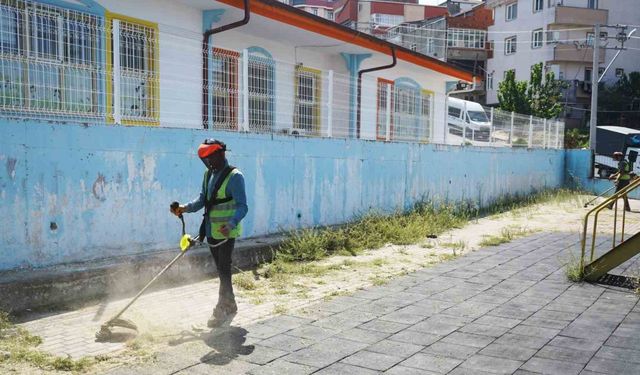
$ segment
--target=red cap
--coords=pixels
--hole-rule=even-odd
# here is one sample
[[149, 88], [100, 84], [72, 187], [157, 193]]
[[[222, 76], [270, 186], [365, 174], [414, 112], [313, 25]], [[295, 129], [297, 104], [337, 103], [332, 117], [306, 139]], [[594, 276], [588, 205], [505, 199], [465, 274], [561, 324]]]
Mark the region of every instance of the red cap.
[[218, 151], [223, 150], [223, 146], [219, 144], [201, 144], [198, 149], [198, 155], [201, 159], [209, 156]]

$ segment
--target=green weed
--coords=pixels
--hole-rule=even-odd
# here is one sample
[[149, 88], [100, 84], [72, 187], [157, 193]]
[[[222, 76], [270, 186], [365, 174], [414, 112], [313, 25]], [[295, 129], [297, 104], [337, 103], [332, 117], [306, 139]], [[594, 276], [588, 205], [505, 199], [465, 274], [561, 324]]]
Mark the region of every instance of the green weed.
[[524, 237], [534, 232], [526, 228], [518, 227], [507, 227], [502, 229], [499, 235], [493, 235], [487, 236], [478, 244], [481, 246], [498, 246], [498, 245], [510, 242], [514, 239]]
[[580, 259], [572, 253], [570, 253], [570, 259], [566, 262], [565, 267], [565, 274], [568, 280], [574, 282], [582, 282], [584, 278], [584, 271], [580, 264]]

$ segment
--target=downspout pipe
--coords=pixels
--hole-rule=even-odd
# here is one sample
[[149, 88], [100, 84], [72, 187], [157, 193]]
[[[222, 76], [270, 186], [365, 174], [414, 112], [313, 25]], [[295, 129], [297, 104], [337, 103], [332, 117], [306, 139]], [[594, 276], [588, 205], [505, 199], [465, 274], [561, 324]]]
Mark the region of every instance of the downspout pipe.
[[204, 129], [208, 129], [209, 113], [209, 73], [208, 75], [209, 67], [209, 40], [212, 35], [220, 33], [248, 24], [250, 19], [250, 0], [243, 0], [244, 11], [244, 15], [243, 19], [218, 27], [210, 29], [204, 32], [202, 45], [203, 57], [202, 82], [203, 82], [202, 95], [202, 121]]
[[361, 129], [361, 112], [362, 90], [362, 74], [370, 72], [384, 70], [392, 68], [396, 66], [397, 62], [396, 52], [394, 47], [390, 46], [392, 58], [392, 63], [387, 65], [364, 69], [358, 71], [357, 92], [357, 109], [356, 129], [357, 139], [361, 138], [360, 137]]

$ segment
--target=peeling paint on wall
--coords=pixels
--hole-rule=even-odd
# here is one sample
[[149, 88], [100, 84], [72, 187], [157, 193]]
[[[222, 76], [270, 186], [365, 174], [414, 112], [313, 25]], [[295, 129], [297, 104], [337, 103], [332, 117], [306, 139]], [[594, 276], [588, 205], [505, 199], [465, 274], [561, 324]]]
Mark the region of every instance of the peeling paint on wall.
[[[28, 267], [45, 267], [59, 264], [94, 260], [174, 248], [180, 237], [180, 223], [167, 211], [171, 201], [187, 202], [199, 195], [204, 167], [194, 154], [201, 139], [212, 137], [224, 140], [233, 151], [228, 154], [229, 161], [244, 173], [250, 212], [244, 222], [245, 236], [258, 236], [295, 228], [343, 223], [367, 211], [389, 212], [409, 207], [422, 199], [458, 201], [467, 200], [485, 204], [504, 194], [526, 193], [538, 188], [562, 186], [564, 177], [564, 150], [521, 150], [462, 147], [333, 139], [315, 139], [199, 130], [137, 127], [54, 125], [27, 122], [18, 127], [10, 123], [0, 123], [0, 160], [5, 166], [0, 174], [0, 194], [3, 208], [8, 215], [0, 216], [0, 270]], [[201, 214], [186, 215], [187, 231], [197, 231]], [[36, 147], [43, 138], [57, 147], [44, 149]]]

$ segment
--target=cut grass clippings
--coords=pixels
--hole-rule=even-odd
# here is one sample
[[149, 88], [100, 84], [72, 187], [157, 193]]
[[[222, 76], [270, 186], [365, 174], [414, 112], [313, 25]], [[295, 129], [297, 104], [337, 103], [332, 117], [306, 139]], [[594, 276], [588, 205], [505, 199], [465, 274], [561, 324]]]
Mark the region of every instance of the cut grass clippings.
[[41, 338], [30, 334], [27, 330], [15, 326], [11, 321], [8, 313], [0, 311], [0, 354], [0, 364], [5, 363], [20, 363], [35, 367], [44, 370], [70, 371], [75, 372], [85, 371], [95, 364], [98, 359], [90, 358], [84, 358], [77, 360], [67, 357], [59, 357], [37, 350], [37, 346], [42, 343]]

